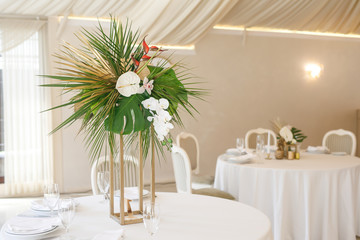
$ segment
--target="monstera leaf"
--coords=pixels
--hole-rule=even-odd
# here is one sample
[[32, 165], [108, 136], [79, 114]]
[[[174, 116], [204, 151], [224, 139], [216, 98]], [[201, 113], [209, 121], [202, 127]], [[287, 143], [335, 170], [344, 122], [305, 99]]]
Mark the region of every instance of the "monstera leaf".
[[121, 133], [125, 135], [135, 132], [142, 131], [150, 127], [151, 123], [147, 120], [147, 116], [151, 115], [149, 111], [142, 107], [141, 103], [145, 98], [143, 95], [135, 94], [129, 97], [123, 97], [117, 101], [117, 105], [114, 110], [114, 114], [110, 115], [105, 121], [105, 126], [106, 130], [116, 133]]
[[185, 105], [188, 101], [187, 92], [183, 84], [177, 79], [174, 69], [169, 69], [165, 70], [162, 74], [163, 68], [159, 67], [148, 66], [151, 73], [149, 79], [154, 78], [154, 95], [156, 99], [165, 98], [169, 101], [170, 105], [169, 109], [170, 115], [177, 111], [178, 104]]

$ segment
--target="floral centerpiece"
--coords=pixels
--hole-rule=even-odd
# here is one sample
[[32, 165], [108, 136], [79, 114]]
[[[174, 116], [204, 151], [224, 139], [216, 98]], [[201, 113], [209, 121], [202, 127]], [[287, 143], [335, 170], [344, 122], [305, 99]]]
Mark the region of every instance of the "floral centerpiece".
[[126, 144], [131, 144], [138, 135], [142, 135], [142, 144], [144, 148], [144, 157], [148, 154], [148, 147], [151, 136], [156, 136], [155, 140], [157, 148], [161, 153], [164, 146], [171, 147], [172, 139], [169, 133], [175, 124], [182, 125], [179, 113], [179, 107], [183, 107], [190, 114], [196, 110], [189, 101], [189, 97], [201, 98], [203, 93], [202, 89], [191, 87], [194, 83], [189, 81], [191, 76], [180, 63], [176, 63], [170, 67], [165, 68], [165, 63], [153, 66], [152, 60], [160, 55], [164, 50], [155, 46], [149, 46], [144, 38], [138, 44], [139, 32], [133, 32], [129, 23], [122, 24], [112, 17], [110, 24], [110, 33], [107, 35], [100, 24], [95, 33], [91, 33], [84, 29], [76, 35], [83, 45], [77, 48], [67, 43], [63, 44], [64, 50], [54, 56], [58, 58], [60, 74], [56, 75], [46, 75], [46, 77], [62, 81], [64, 83], [49, 84], [43, 85], [50, 87], [61, 87], [64, 91], [74, 93], [73, 97], [66, 103], [51, 109], [69, 106], [74, 106], [74, 113], [51, 132], [55, 132], [65, 126], [70, 125], [77, 120], [82, 120], [80, 131], [85, 132], [87, 145], [90, 151], [92, 160], [96, 159], [107, 144], [113, 154], [118, 153], [115, 145], [115, 134], [128, 135]]
[[278, 151], [287, 151], [286, 147], [294, 146], [294, 145], [302, 143], [307, 137], [302, 132], [302, 131], [294, 127], [289, 125], [285, 125], [281, 123], [280, 119], [276, 119], [273, 123], [274, 129], [278, 134], [277, 139], [277, 145]]
[[[176, 63], [170, 67], [165, 67], [166, 62], [155, 65], [151, 61], [165, 51], [158, 47], [149, 45], [144, 38], [139, 42], [139, 31], [132, 31], [130, 23], [122, 24], [112, 17], [108, 35], [100, 24], [94, 34], [84, 29], [76, 36], [81, 42], [81, 47], [75, 47], [67, 43], [63, 44], [63, 50], [54, 56], [58, 58], [60, 74], [56, 75], [45, 75], [49, 78], [59, 80], [61, 83], [47, 84], [43, 86], [59, 87], [73, 94], [69, 101], [49, 110], [69, 106], [74, 106], [74, 113], [51, 132], [55, 132], [63, 127], [70, 125], [77, 120], [83, 121], [79, 132], [85, 132], [85, 138], [92, 162], [109, 148], [112, 157], [118, 154], [123, 157], [123, 149], [135, 144], [140, 150], [140, 158], [146, 158], [150, 151], [152, 155], [152, 169], [154, 169], [154, 156], [156, 152], [164, 153], [163, 147], [172, 148], [172, 138], [169, 130], [174, 129], [174, 124], [183, 125], [178, 111], [181, 107], [191, 114], [196, 110], [189, 101], [190, 97], [200, 98], [204, 91], [194, 87], [191, 76], [180, 63]], [[115, 137], [120, 135], [120, 141]], [[153, 193], [153, 202], [156, 197]], [[127, 136], [123, 142], [123, 136]]]

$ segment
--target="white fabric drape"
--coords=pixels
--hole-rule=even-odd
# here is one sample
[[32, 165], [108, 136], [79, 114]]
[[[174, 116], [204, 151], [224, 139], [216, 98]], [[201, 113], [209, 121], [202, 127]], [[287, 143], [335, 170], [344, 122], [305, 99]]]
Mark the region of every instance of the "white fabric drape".
[[1, 41], [0, 48], [0, 52], [4, 52], [13, 48], [17, 46], [22, 43], [36, 32], [45, 24], [45, 21], [37, 20], [29, 20], [23, 21], [25, 20], [7, 19], [0, 19], [0, 37]]
[[28, 39], [16, 47], [4, 53], [3, 54], [4, 65], [3, 72], [4, 112], [5, 172], [5, 196], [12, 196], [27, 195], [36, 194], [42, 192], [44, 182], [51, 181], [53, 176], [52, 172], [51, 143], [50, 138], [48, 134], [50, 130], [50, 115], [47, 113], [40, 113], [47, 108], [48, 99], [47, 90], [39, 86], [43, 79], [37, 76], [42, 73], [43, 67], [43, 44], [41, 44], [45, 29], [34, 34]]
[[29, 0], [4, 0], [0, 2], [0, 13], [4, 14], [54, 16], [61, 16], [102, 17], [109, 18], [109, 14], [123, 20], [130, 19], [135, 29], [139, 28], [143, 34], [151, 34], [148, 38], [152, 43], [168, 45], [189, 45], [193, 44], [197, 41], [222, 18], [226, 15], [237, 2], [237, 0], [156, 0], [154, 1], [144, 0], [51, 0], [53, 1], [43, 0], [29, 1]]
[[45, 16], [61, 16], [66, 15], [88, 17], [109, 17], [109, 13], [117, 17], [129, 17], [146, 32], [155, 34], [152, 41], [165, 44], [194, 44], [212, 25], [219, 24], [224, 25], [241, 26], [249, 28], [253, 27], [296, 30], [301, 31], [313, 31], [350, 34], [360, 34], [360, 1], [352, 0], [320, 0], [314, 1], [304, 0], [209, 0], [95, 0], [1, 0], [0, 5], [0, 13], [5, 14]]
[[360, 1], [348, 0], [318, 0], [316, 1], [302, 0], [295, 1], [291, 0], [240, 0], [233, 8], [219, 23], [219, 25], [225, 25], [240, 26], [248, 28], [254, 27], [278, 29], [284, 29], [302, 31], [313, 31], [347, 34], [360, 34]]

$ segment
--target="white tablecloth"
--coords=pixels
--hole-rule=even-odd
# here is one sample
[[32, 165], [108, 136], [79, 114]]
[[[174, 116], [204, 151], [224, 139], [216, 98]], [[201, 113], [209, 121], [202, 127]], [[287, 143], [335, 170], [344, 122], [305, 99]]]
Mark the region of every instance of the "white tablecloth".
[[[223, 239], [232, 240], [230, 239], [247, 240], [255, 239], [262, 240], [273, 240], [270, 221], [262, 212], [254, 208], [238, 202], [217, 198], [198, 195], [171, 193], [157, 193], [156, 201], [160, 204], [161, 220], [159, 231], [156, 240], [175, 240], [189, 240], [212, 239], [216, 240]], [[70, 230], [70, 234], [78, 239], [91, 239], [96, 235], [105, 231], [113, 230], [125, 228], [125, 240], [149, 239], [143, 223], [121, 226], [109, 217], [108, 204], [100, 203], [102, 196], [93, 196], [89, 197], [76, 198], [79, 204], [75, 218]], [[4, 223], [0, 239], [17, 239], [8, 237], [4, 232]], [[60, 235], [64, 230], [58, 230], [51, 235]]]
[[234, 195], [238, 201], [255, 207], [265, 213], [272, 220], [274, 239], [279, 240], [339, 240], [355, 240], [355, 235], [360, 235], [360, 159], [356, 157], [303, 153], [300, 160], [265, 160], [264, 164], [249, 163], [245, 164], [237, 164], [226, 161], [226, 155], [220, 155], [217, 162], [214, 187]]

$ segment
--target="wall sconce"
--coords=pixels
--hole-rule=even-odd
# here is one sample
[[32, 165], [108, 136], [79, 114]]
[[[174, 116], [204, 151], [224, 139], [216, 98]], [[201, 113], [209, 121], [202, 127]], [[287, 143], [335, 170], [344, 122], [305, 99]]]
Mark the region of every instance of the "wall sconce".
[[305, 67], [306, 76], [310, 79], [314, 80], [319, 78], [323, 69], [323, 66], [319, 64], [309, 63], [311, 64], [307, 64]]

